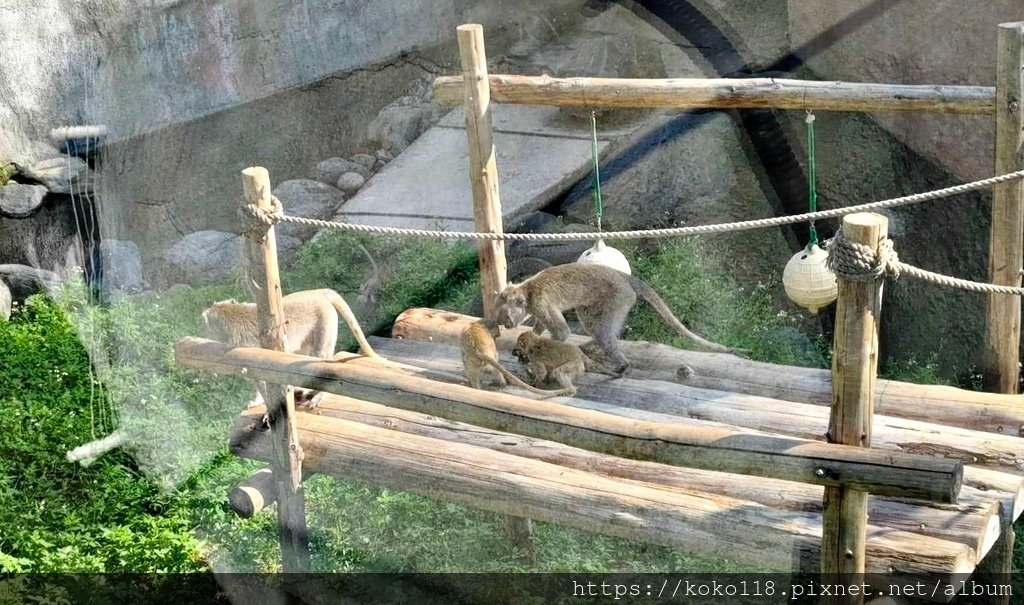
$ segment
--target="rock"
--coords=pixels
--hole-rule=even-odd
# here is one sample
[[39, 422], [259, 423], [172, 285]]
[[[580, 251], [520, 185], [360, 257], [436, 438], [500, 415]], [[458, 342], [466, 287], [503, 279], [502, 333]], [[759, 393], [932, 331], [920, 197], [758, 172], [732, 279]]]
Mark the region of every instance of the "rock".
[[413, 97], [403, 97], [383, 108], [368, 126], [368, 137], [394, 153], [399, 153], [424, 132], [439, 115], [433, 104], [420, 102]]
[[168, 249], [165, 254], [165, 259], [181, 278], [192, 284], [205, 284], [215, 282], [228, 277], [241, 261], [241, 237], [232, 233], [210, 230], [204, 230], [187, 235]]
[[558, 218], [554, 215], [540, 211], [535, 211], [526, 214], [515, 222], [510, 229], [505, 230], [518, 233], [530, 233], [541, 232], [553, 224]]
[[365, 177], [369, 175], [369, 170], [373, 166], [367, 167], [362, 164], [339, 157], [332, 157], [318, 163], [314, 169], [312, 175], [312, 179], [331, 186], [336, 184], [341, 176], [348, 172], [355, 172]]
[[[341, 190], [318, 181], [306, 179], [283, 181], [272, 191], [282, 204], [287, 215], [318, 219], [330, 219], [345, 199]], [[277, 226], [277, 233], [281, 236], [288, 236], [305, 241], [314, 235], [318, 229], [314, 227], [283, 223]]]
[[[89, 171], [87, 163], [80, 158], [66, 155], [58, 155], [39, 160], [29, 165], [19, 165], [19, 173], [31, 179], [42, 183], [49, 191], [57, 193], [70, 193], [77, 188], [73, 186], [79, 178], [86, 177]], [[90, 182], [92, 178], [87, 178]]]
[[103, 273], [103, 289], [107, 294], [117, 291], [129, 293], [137, 293], [143, 291], [146, 287], [143, 270], [142, 259], [138, 246], [132, 241], [125, 240], [105, 239], [100, 242], [100, 256]]
[[4, 282], [0, 281], [0, 320], [6, 321], [10, 319], [12, 308], [12, 294], [10, 290]]
[[372, 170], [377, 160], [375, 156], [367, 154], [356, 154], [351, 159], [351, 161], [362, 166], [367, 173]]
[[276, 239], [278, 255], [280, 261], [282, 265], [288, 265], [292, 263], [297, 256], [298, 249], [302, 246], [303, 241], [296, 237], [284, 234], [279, 234]]
[[9, 290], [14, 301], [23, 301], [30, 296], [40, 293], [52, 294], [59, 288], [61, 281], [60, 276], [54, 272], [19, 264], [2, 264], [0, 268], [0, 282], [4, 283]]
[[365, 181], [364, 177], [360, 174], [356, 172], [346, 172], [337, 180], [337, 188], [347, 194], [351, 194], [359, 190], [364, 185]]
[[[522, 240], [509, 242], [507, 249], [507, 255], [509, 259], [530, 258], [541, 259], [553, 265], [565, 264], [575, 262], [581, 254], [593, 245], [594, 241], [530, 241]], [[586, 225], [574, 223], [561, 225], [557, 222], [552, 222], [537, 231], [541, 232], [586, 232], [593, 231], [593, 228]]]
[[21, 219], [29, 217], [36, 213], [43, 204], [47, 188], [40, 185], [26, 185], [13, 182], [9, 182], [8, 184], [0, 188], [0, 215], [8, 218]]
[[374, 153], [378, 161], [386, 163], [391, 161], [394, 159], [394, 155], [387, 150], [382, 148], [383, 149], [379, 149]]

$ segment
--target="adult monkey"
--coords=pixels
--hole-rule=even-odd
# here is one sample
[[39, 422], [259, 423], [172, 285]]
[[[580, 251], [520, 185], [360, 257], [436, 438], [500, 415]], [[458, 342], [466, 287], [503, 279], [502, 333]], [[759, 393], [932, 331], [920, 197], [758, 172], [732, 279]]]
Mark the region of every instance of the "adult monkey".
[[[368, 342], [354, 314], [344, 299], [335, 291], [328, 289], [317, 289], [297, 292], [284, 296], [282, 300], [284, 313], [286, 341], [284, 352], [329, 359], [334, 356], [337, 340], [340, 314], [360, 346], [360, 354], [369, 357], [380, 357]], [[203, 337], [224, 342], [233, 346], [261, 347], [257, 309], [255, 303], [241, 303], [232, 299], [214, 303], [202, 313], [203, 324], [201, 332]], [[263, 384], [253, 381], [257, 393], [248, 406], [262, 405], [265, 401]], [[320, 399], [318, 395], [310, 400], [309, 406], [315, 408]], [[307, 395], [306, 390], [297, 388], [296, 395]]]
[[570, 263], [547, 268], [521, 283], [508, 285], [499, 295], [496, 317], [506, 328], [515, 327], [532, 314], [536, 320], [535, 333], [539, 335], [547, 328], [555, 340], [565, 341], [569, 334], [569, 329], [562, 313], [574, 308], [584, 329], [615, 364], [615, 373], [622, 374], [630, 365], [622, 350], [619, 340], [629, 313], [639, 296], [649, 303], [669, 326], [682, 336], [711, 351], [736, 354], [737, 350], [711, 342], [689, 330], [672, 312], [660, 296], [649, 286], [637, 278], [602, 265], [587, 263]]

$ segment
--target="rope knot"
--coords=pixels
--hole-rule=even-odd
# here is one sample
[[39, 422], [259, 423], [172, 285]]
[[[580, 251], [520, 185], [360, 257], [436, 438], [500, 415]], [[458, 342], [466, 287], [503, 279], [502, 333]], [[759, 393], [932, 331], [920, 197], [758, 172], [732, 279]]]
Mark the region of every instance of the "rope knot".
[[826, 246], [828, 252], [827, 267], [838, 277], [849, 281], [868, 282], [888, 276], [898, 280], [901, 264], [891, 239], [886, 239], [875, 249], [870, 246], [850, 241], [843, 236], [842, 231], [838, 231]]
[[260, 208], [254, 204], [246, 204], [240, 207], [239, 215], [251, 226], [249, 230], [260, 225], [267, 227], [273, 227], [283, 218], [283, 207], [277, 196], [271, 196], [271, 207], [267, 209]]

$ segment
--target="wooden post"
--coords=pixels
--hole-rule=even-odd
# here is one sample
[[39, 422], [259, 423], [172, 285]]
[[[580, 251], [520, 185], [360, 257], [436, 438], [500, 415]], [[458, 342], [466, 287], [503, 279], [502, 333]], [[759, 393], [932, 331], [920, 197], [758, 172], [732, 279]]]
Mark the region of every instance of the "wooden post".
[[[1024, 22], [999, 24], [997, 54], [995, 175], [1024, 169], [1024, 58]], [[989, 252], [989, 281], [996, 284], [1020, 286], [1024, 244], [1024, 182], [1015, 180], [994, 187]], [[989, 294], [987, 305], [986, 354], [984, 378], [986, 389], [1009, 394], [1017, 393], [1020, 370], [1019, 362], [1021, 301], [1019, 296]]]
[[[477, 24], [465, 24], [457, 28], [464, 84], [464, 98], [475, 225], [477, 231], [499, 233], [503, 231], [498, 177], [493, 139], [490, 97], [482, 26]], [[495, 298], [506, 286], [506, 262], [503, 241], [490, 241], [480, 240], [478, 248], [484, 316], [494, 318]]]
[[[291, 386], [266, 383], [266, 403], [274, 444], [273, 474], [277, 486], [278, 520], [284, 573], [309, 572], [309, 544], [305, 515], [304, 495], [302, 489], [302, 452], [294, 419], [295, 413], [294, 394]], [[245, 251], [248, 261], [252, 288], [256, 299], [261, 343], [262, 348], [281, 351], [285, 348], [286, 332], [274, 228], [254, 220], [246, 234]], [[242, 171], [245, 202], [263, 211], [270, 211], [273, 206], [268, 170], [261, 167], [251, 167]]]
[[[833, 361], [833, 401], [827, 437], [829, 442], [864, 447], [870, 447], [878, 348], [878, 323], [881, 307], [883, 279], [860, 283], [840, 278], [837, 304]], [[857, 583], [855, 574], [864, 574], [868, 492], [844, 486], [824, 488], [822, 571], [826, 582], [835, 581]], [[877, 248], [887, 237], [888, 218], [874, 213], [857, 213], [844, 217], [842, 225], [843, 234], [849, 241]], [[862, 597], [843, 602], [862, 603]]]

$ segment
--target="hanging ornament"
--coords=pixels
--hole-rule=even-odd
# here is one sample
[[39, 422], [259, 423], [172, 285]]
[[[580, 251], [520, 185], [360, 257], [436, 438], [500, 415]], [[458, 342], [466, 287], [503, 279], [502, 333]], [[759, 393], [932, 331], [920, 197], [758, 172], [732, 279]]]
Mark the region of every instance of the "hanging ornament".
[[[836, 300], [838, 293], [838, 288], [835, 276], [827, 266], [828, 252], [818, 246], [818, 237], [813, 220], [810, 225], [810, 240], [806, 248], [792, 257], [785, 267], [783, 274], [783, 283], [786, 294], [796, 304], [807, 309], [812, 314]], [[806, 119], [808, 144], [808, 196], [809, 212], [817, 211], [815, 143], [813, 126], [815, 118], [812, 112], [808, 111]]]
[[[623, 253], [616, 248], [606, 245], [603, 239], [599, 239], [591, 248], [585, 251], [578, 259], [577, 263], [593, 263], [606, 266], [627, 274], [631, 274], [631, 269], [628, 261]], [[592, 153], [594, 166], [593, 181], [596, 225], [599, 233], [602, 229], [601, 223], [603, 214], [603, 208], [600, 185], [599, 160], [596, 125], [596, 117], [595, 112], [591, 111], [592, 139]]]

